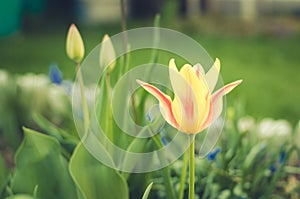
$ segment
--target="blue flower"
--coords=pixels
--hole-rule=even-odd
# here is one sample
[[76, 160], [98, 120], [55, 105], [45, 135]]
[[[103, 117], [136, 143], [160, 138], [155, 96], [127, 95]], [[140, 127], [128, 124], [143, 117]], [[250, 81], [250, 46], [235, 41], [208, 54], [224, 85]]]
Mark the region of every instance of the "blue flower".
[[221, 147], [218, 147], [212, 151], [208, 154], [207, 159], [210, 161], [214, 161], [216, 157], [221, 151]]
[[161, 128], [159, 132], [160, 136], [160, 141], [164, 147], [165, 146], [169, 143], [168, 142], [166, 136], [165, 128], [164, 130], [162, 127], [162, 130]]
[[285, 161], [286, 157], [286, 153], [287, 152], [283, 151], [280, 153], [279, 164], [283, 164]]
[[276, 172], [277, 168], [275, 164], [274, 164], [270, 166], [269, 169], [270, 170], [272, 174]]
[[59, 85], [61, 84], [63, 80], [62, 73], [58, 67], [59, 66], [55, 63], [52, 63], [49, 68], [49, 77], [52, 83]]
[[146, 116], [147, 121], [151, 123], [153, 120], [153, 119], [150, 113], [148, 112], [147, 111]]
[[166, 146], [167, 145], [167, 141], [165, 137], [161, 137], [160, 139], [162, 144], [164, 145], [162, 146]]

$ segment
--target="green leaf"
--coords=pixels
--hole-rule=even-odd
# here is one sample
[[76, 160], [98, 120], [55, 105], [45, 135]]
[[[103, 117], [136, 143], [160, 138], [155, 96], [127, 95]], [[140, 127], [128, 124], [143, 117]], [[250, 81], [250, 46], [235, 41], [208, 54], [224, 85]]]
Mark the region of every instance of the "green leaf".
[[[148, 139], [143, 139], [135, 138], [131, 143], [127, 149], [126, 151], [136, 153], [145, 153], [151, 150], [148, 150], [154, 147], [151, 147], [152, 143], [152, 140]], [[140, 158], [139, 158], [132, 156], [127, 156], [127, 153], [124, 158], [123, 165], [123, 167], [127, 169], [129, 171], [134, 171], [135, 168], [137, 163], [140, 161]], [[128, 173], [124, 175], [127, 179], [130, 174]]]
[[57, 127], [54, 126], [54, 125], [41, 115], [37, 113], [33, 115], [33, 118], [35, 122], [39, 125], [39, 127], [46, 131], [47, 133], [48, 134], [54, 137], [59, 141], [61, 141], [63, 139], [61, 134]]
[[[96, 107], [96, 114], [98, 118], [100, 126], [106, 127], [107, 117], [102, 117], [105, 115], [107, 115], [107, 109], [108, 104], [106, 95], [103, 95], [101, 94], [97, 96]], [[107, 93], [106, 87], [105, 76], [105, 72], [101, 80], [101, 84], [99, 86], [99, 93]], [[105, 127], [104, 130], [106, 131]]]
[[154, 182], [151, 182], [146, 189], [142, 198], [143, 199], [147, 199], [151, 190], [153, 183]]
[[34, 121], [38, 124], [41, 129], [51, 136], [55, 137], [68, 152], [72, 153], [74, 149], [77, 145], [79, 141], [79, 138], [76, 136], [72, 134], [70, 134], [62, 129], [56, 126], [43, 116], [37, 113], [33, 115], [33, 117]]
[[0, 175], [0, 194], [1, 194], [7, 183], [8, 179], [8, 169], [7, 169], [3, 158], [1, 154], [0, 155], [0, 172], [1, 170]]
[[38, 189], [36, 192], [38, 198], [47, 199], [57, 198], [56, 199], [76, 198], [76, 188], [72, 180], [68, 170], [68, 164], [65, 158], [61, 155], [60, 146], [57, 140], [51, 136], [45, 135], [29, 129], [24, 128], [25, 137], [17, 152], [15, 159], [16, 159], [16, 169], [13, 177], [12, 186], [13, 193], [32, 194], [38, 185]]
[[[154, 146], [153, 139], [151, 138], [134, 138], [134, 139], [127, 148], [126, 151], [136, 153], [145, 153], [150, 152], [154, 150]], [[154, 119], [154, 121], [146, 126], [143, 127], [139, 133], [139, 135], [143, 135], [147, 134], [150, 135], [154, 133], [152, 132], [158, 132], [161, 127], [162, 127], [163, 123], [162, 117], [159, 117]], [[140, 158], [125, 155], [123, 163], [123, 167], [132, 172], [135, 168], [137, 163], [140, 162]], [[125, 173], [124, 172], [123, 176], [128, 179], [129, 173]], [[146, 167], [149, 165], [145, 165]]]
[[69, 167], [71, 175], [81, 193], [83, 198], [88, 199], [100, 198], [107, 199], [128, 199], [128, 187], [126, 182], [122, 176], [115, 170], [103, 164], [94, 158], [87, 150], [82, 143], [79, 143], [74, 152], [71, 158]]
[[4, 199], [37, 199], [33, 197], [34, 196], [22, 194], [19, 194], [17, 195], [10, 196]]

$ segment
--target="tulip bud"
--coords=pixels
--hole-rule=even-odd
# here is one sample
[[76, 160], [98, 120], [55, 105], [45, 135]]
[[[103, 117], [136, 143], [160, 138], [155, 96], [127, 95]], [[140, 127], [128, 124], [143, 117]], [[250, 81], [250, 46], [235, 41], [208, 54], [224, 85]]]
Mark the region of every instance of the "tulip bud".
[[76, 24], [71, 24], [67, 35], [66, 46], [66, 52], [70, 59], [76, 63], [80, 63], [82, 60], [84, 56], [84, 46], [81, 35], [75, 25]]
[[107, 67], [108, 65], [108, 72], [111, 72], [115, 66], [116, 62], [116, 60], [115, 62], [116, 56], [115, 51], [112, 43], [110, 38], [107, 34], [105, 35], [104, 35], [101, 46], [100, 55], [99, 61], [100, 67]]

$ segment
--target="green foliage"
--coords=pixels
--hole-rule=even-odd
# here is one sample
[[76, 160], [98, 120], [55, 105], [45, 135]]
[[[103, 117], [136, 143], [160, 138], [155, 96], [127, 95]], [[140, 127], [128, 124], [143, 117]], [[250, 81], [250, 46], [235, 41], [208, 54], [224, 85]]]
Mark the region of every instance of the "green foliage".
[[15, 107], [17, 102], [16, 95], [16, 84], [13, 80], [11, 75], [5, 71], [1, 70], [0, 71], [0, 93], [1, 91], [0, 100], [0, 137], [3, 137], [4, 141], [11, 147], [15, 149], [17, 148], [20, 142], [21, 138], [19, 134], [17, 122], [18, 120], [17, 111]]
[[[224, 132], [222, 133], [216, 148], [220, 148], [213, 150], [205, 159], [197, 159], [195, 167], [196, 169], [196, 191], [198, 196], [203, 199], [212, 199], [219, 198], [223, 199], [256, 198], [262, 199], [269, 198], [290, 198], [300, 191], [299, 180], [289, 185], [285, 182], [289, 179], [295, 179], [299, 172], [294, 169], [299, 167], [298, 163], [291, 162], [299, 162], [300, 157], [297, 153], [298, 147], [292, 144], [292, 140], [299, 136], [299, 132], [293, 133], [292, 129], [286, 130], [287, 128], [279, 125], [289, 125], [279, 121], [273, 120], [273, 126], [271, 130], [269, 127], [265, 129], [261, 127], [265, 125], [265, 120], [256, 123], [253, 118], [240, 115], [238, 109], [228, 108], [228, 119], [225, 124]], [[173, 170], [176, 174], [173, 178], [177, 187], [181, 173], [182, 161], [178, 161], [172, 166]], [[295, 164], [293, 172], [289, 171], [289, 164]], [[201, 135], [196, 142], [201, 143]], [[272, 131], [268, 135], [266, 131]], [[186, 188], [185, 195], [189, 191]], [[291, 185], [292, 189], [287, 191]]]
[[70, 134], [70, 129], [67, 131], [58, 127], [41, 115], [37, 114], [36, 113], [33, 117], [34, 120], [39, 126], [43, 131], [49, 135], [55, 137], [59, 142], [63, 148], [69, 154], [64, 154], [67, 155], [69, 157], [72, 153], [76, 146], [79, 142], [79, 140], [78, 136], [75, 132], [75, 130], [73, 130]]
[[147, 199], [150, 193], [153, 183], [150, 183], [147, 187], [142, 198], [143, 199]]
[[129, 195], [127, 184], [124, 178], [115, 170], [111, 168], [104, 165], [93, 157], [87, 150], [81, 142], [75, 150], [72, 157], [70, 161], [70, 170], [72, 177], [78, 188], [80, 192], [81, 198], [86, 199], [98, 198], [113, 199], [127, 199]]
[[3, 137], [3, 143], [5, 147], [11, 148], [15, 151], [20, 144], [22, 135], [21, 130], [22, 126], [36, 126], [33, 120], [34, 115], [37, 113], [45, 117], [57, 126], [62, 126], [74, 133], [74, 127], [72, 123], [72, 119], [70, 110], [71, 106], [71, 103], [63, 87], [61, 87], [51, 84], [48, 77], [42, 74], [38, 75], [33, 74], [19, 75], [13, 76], [4, 71], [0, 70], [0, 89], [1, 93], [0, 98], [0, 137]]
[[14, 193], [31, 194], [37, 185], [37, 197], [48, 199], [59, 198], [63, 199], [68, 198], [76, 198], [76, 189], [68, 170], [68, 161], [61, 155], [60, 146], [57, 140], [52, 137], [45, 135], [29, 129], [24, 128], [25, 136], [23, 141], [16, 155], [16, 167], [12, 181], [12, 190]]
[[3, 158], [1, 154], [0, 156], [0, 172], [1, 170], [0, 175], [0, 197], [1, 195], [1, 194], [3, 191], [6, 185], [8, 180], [7, 181], [8, 173], [8, 169], [7, 169]]
[[6, 199], [37, 199], [34, 197], [29, 195], [21, 194], [17, 194], [19, 195], [15, 195], [5, 198]]

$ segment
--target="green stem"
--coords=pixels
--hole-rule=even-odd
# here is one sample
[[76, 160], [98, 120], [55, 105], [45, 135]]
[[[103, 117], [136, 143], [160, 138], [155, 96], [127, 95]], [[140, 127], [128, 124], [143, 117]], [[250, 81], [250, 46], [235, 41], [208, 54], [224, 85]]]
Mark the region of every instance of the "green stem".
[[[162, 169], [162, 176], [164, 180], [166, 190], [166, 194], [168, 199], [174, 199], [176, 198], [172, 183], [171, 178], [171, 176], [169, 166], [168, 166]], [[160, 140], [159, 135], [160, 134], [155, 134], [157, 135], [153, 136], [154, 141], [156, 144], [158, 148], [162, 148], [163, 146]], [[162, 160], [164, 164], [165, 158], [165, 157], [159, 153], [160, 157], [161, 162]]]
[[191, 136], [193, 137], [190, 139], [192, 139], [189, 152], [189, 199], [194, 199], [194, 178], [195, 174], [194, 167], [194, 161], [195, 155], [194, 150], [195, 136]]
[[108, 119], [106, 123], [106, 134], [108, 137], [112, 142], [114, 141], [113, 138], [114, 140], [112, 129], [112, 118], [111, 103], [110, 105], [111, 101], [111, 90], [110, 77], [110, 73], [107, 73], [106, 76], [106, 82], [107, 98], [107, 113]]
[[127, 28], [126, 19], [125, 4], [124, 0], [120, 0], [121, 7], [121, 11], [122, 25], [122, 31], [126, 31]]
[[80, 88], [82, 104], [84, 119], [84, 135], [86, 135], [88, 131], [90, 121], [89, 120], [89, 114], [87, 102], [85, 97], [84, 88], [83, 80], [82, 75], [80, 68], [80, 63], [77, 63], [76, 66], [77, 76]]
[[123, 42], [125, 53], [124, 57], [125, 61], [126, 64], [127, 59], [128, 43], [128, 37], [126, 32], [127, 28], [126, 19], [126, 15], [125, 4], [124, 0], [120, 0], [121, 10], [121, 20], [123, 35]]
[[183, 158], [183, 163], [182, 170], [181, 174], [180, 181], [179, 196], [178, 199], [183, 199], [184, 195], [185, 184], [187, 171], [188, 163], [189, 163], [188, 158], [188, 150], [184, 153]]

